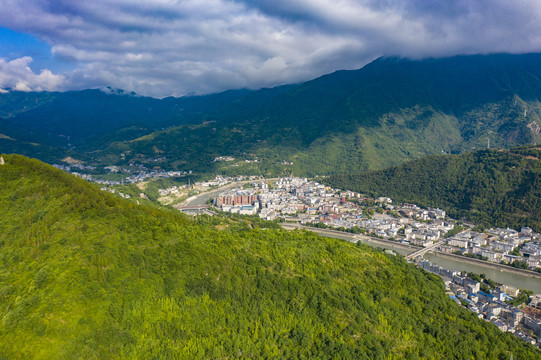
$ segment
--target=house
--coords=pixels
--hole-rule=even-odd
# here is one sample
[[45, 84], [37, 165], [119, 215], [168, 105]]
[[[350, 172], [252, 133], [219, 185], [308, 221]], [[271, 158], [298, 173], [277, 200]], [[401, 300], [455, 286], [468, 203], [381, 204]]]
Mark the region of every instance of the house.
[[498, 329], [502, 331], [502, 332], [506, 332], [507, 330], [507, 326], [502, 320], [498, 319], [492, 319], [491, 322], [498, 327]]
[[530, 257], [526, 259], [526, 261], [529, 267], [533, 269], [537, 268], [539, 266], [540, 260], [541, 257], [537, 256], [530, 256]]
[[482, 291], [479, 291], [478, 294], [479, 300], [487, 301], [490, 302], [494, 301], [494, 296], [490, 294], [488, 294]]
[[490, 261], [495, 261], [503, 255], [492, 251], [483, 249], [481, 253], [482, 256], [487, 258]]
[[524, 234], [530, 234], [534, 231], [531, 228], [527, 227], [522, 227], [521, 229], [521, 233]]
[[541, 336], [541, 320], [538, 320], [531, 316], [527, 315], [525, 315], [522, 322], [524, 326], [525, 327], [532, 330], [539, 336]]
[[515, 247], [513, 243], [504, 242], [500, 241], [496, 241], [492, 243], [494, 249], [499, 250], [505, 253], [509, 253], [509, 252], [513, 251], [514, 247]]
[[509, 296], [516, 297], [519, 295], [520, 291], [520, 289], [516, 287], [508, 285], [501, 285], [500, 288], [500, 290], [509, 295]]
[[464, 286], [468, 289], [469, 289], [471, 293], [475, 293], [479, 292], [480, 288], [480, 283], [476, 281], [472, 280], [468, 278], [465, 278], [464, 281]]
[[505, 254], [504, 253], [502, 260], [505, 262], [510, 264], [511, 263], [520, 259], [520, 257], [515, 255]]
[[[468, 293], [468, 297], [472, 302], [477, 303], [479, 300], [478, 296], [474, 293]], [[477, 310], [476, 312], [478, 312]]]
[[448, 244], [451, 246], [455, 246], [457, 247], [464, 248], [468, 247], [469, 239], [461, 238], [457, 237], [453, 237], [448, 240]]

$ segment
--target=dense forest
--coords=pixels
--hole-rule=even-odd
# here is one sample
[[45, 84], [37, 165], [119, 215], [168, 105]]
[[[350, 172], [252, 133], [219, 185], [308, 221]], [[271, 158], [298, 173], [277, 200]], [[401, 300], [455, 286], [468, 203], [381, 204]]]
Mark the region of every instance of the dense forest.
[[517, 228], [528, 226], [541, 233], [541, 147], [522, 147], [509, 150], [485, 150], [459, 155], [449, 155], [431, 156], [388, 169], [356, 175], [347, 175], [333, 176], [327, 179], [327, 183], [337, 188], [348, 189], [378, 196], [387, 196], [402, 202], [412, 202], [425, 207], [439, 207], [445, 209], [453, 217], [468, 220], [480, 225]]
[[475, 359], [530, 359], [541, 358], [538, 350], [476, 317], [446, 297], [441, 279], [417, 269], [402, 258], [365, 247], [300, 231], [288, 232], [240, 218], [204, 217], [190, 219], [176, 212], [142, 205], [115, 197], [82, 180], [37, 161], [16, 155], [3, 155], [5, 162], [0, 168], [0, 359], [50, 358], [55, 359], [279, 358], [378, 359], [390, 358]]

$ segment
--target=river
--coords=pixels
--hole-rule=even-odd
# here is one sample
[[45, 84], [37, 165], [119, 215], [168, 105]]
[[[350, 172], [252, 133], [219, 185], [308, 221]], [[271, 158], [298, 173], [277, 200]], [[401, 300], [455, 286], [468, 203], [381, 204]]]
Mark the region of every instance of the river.
[[487, 267], [480, 265], [468, 263], [465, 263], [451, 259], [441, 257], [433, 253], [429, 253], [424, 255], [424, 258], [438, 265], [453, 270], [460, 271], [473, 272], [479, 274], [483, 273], [486, 274], [487, 278], [491, 279], [499, 283], [510, 285], [524, 289], [532, 290], [537, 294], [541, 294], [541, 280], [525, 275], [512, 273]]

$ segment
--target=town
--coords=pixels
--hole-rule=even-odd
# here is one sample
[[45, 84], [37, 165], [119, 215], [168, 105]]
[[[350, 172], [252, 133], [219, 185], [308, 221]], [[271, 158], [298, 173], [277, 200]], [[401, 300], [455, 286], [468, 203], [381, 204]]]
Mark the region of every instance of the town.
[[[475, 232], [472, 224], [458, 225], [457, 221], [448, 217], [444, 210], [435, 208], [424, 209], [414, 204], [398, 204], [388, 197], [373, 198], [356, 192], [339, 190], [306, 178], [291, 177], [271, 180], [258, 176], [217, 176], [211, 180], [180, 185], [157, 190], [162, 198], [178, 195], [185, 199], [188, 194], [203, 195], [207, 192], [228, 188], [211, 198], [213, 207], [224, 212], [245, 215], [258, 216], [264, 220], [291, 223], [307, 226], [340, 230], [369, 236], [423, 248], [432, 247], [439, 253], [460, 255], [490, 262], [507, 264], [520, 268], [540, 271], [541, 249], [541, 235], [526, 227], [520, 230], [493, 228]], [[541, 347], [541, 295], [530, 296], [528, 291], [486, 280], [493, 287], [488, 287], [479, 276], [446, 269], [420, 257], [413, 260], [417, 266], [442, 278], [449, 296], [459, 304], [464, 306], [484, 320], [492, 322], [502, 331], [508, 331], [523, 340]], [[143, 171], [131, 175], [124, 181], [134, 183], [150, 178], [186, 176], [189, 172], [160, 172]], [[123, 197], [130, 197], [112, 188], [101, 188], [113, 192]], [[118, 183], [93, 180], [104, 185], [115, 185]], [[520, 305], [516, 299], [525, 300]], [[112, 173], [118, 169], [109, 169]]]
[[[515, 287], [507, 285], [494, 286], [490, 291], [482, 291], [480, 282], [472, 279], [473, 275], [464, 274], [438, 266], [426, 260], [418, 260], [417, 265], [425, 270], [438, 275], [443, 279], [448, 295], [458, 304], [466, 307], [480, 318], [491, 322], [504, 332], [509, 331], [522, 340], [541, 347], [539, 340], [541, 336], [541, 295], [537, 294], [532, 298], [527, 306], [518, 307], [513, 305], [513, 300], [519, 297], [521, 290]], [[480, 277], [478, 280], [484, 281]]]
[[[163, 197], [174, 195], [185, 198], [189, 195], [197, 194], [228, 185], [242, 184], [221, 193], [213, 199], [213, 205], [221, 211], [246, 215], [256, 215], [265, 220], [291, 222], [303, 225], [332, 228], [352, 232], [358, 232], [380, 238], [423, 247], [433, 246], [437, 241], [446, 240], [434, 250], [442, 253], [462, 255], [495, 263], [503, 263], [519, 268], [541, 271], [541, 234], [533, 232], [532, 228], [524, 227], [520, 230], [493, 228], [482, 231], [473, 231], [474, 225], [465, 224], [458, 226], [456, 221], [448, 217], [444, 210], [432, 208], [423, 209], [414, 204], [396, 204], [388, 197], [371, 198], [359, 193], [334, 189], [307, 178], [280, 178], [275, 181], [269, 181], [260, 176], [243, 176], [231, 177], [218, 175], [212, 180], [181, 185], [159, 190], [159, 195]], [[137, 183], [150, 179], [190, 176], [193, 171], [153, 171], [142, 167], [138, 171], [115, 167], [107, 167], [106, 170], [112, 173], [123, 173], [123, 180], [101, 180], [90, 174], [95, 168], [78, 164], [54, 166], [92, 182], [107, 186]], [[126, 198], [132, 197], [110, 187], [101, 188]], [[145, 194], [141, 193], [140, 198], [146, 198]]]
[[263, 180], [252, 182], [250, 187], [232, 189], [221, 193], [213, 200], [214, 206], [225, 212], [249, 215], [257, 215], [263, 219], [272, 221], [277, 219], [288, 222], [296, 222], [303, 225], [321, 226], [355, 232], [356, 231], [402, 243], [425, 247], [434, 245], [437, 241], [446, 240], [437, 247], [437, 251], [450, 254], [458, 254], [498, 263], [506, 263], [516, 267], [534, 270], [539, 269], [541, 258], [541, 234], [533, 232], [532, 228], [524, 227], [520, 230], [493, 228], [481, 232], [473, 231], [473, 225], [460, 227], [455, 220], [449, 218], [444, 210], [432, 208], [423, 209], [413, 204], [394, 204], [392, 199], [387, 197], [371, 198], [355, 192], [333, 189], [320, 183], [303, 178], [282, 178], [270, 184]]
[[[140, 164], [134, 165], [129, 168], [113, 166], [107, 166], [102, 169], [98, 169], [93, 166], [85, 165], [78, 163], [72, 163], [70, 164], [53, 164], [53, 166], [59, 169], [70, 173], [91, 182], [99, 184], [111, 186], [136, 183], [150, 179], [176, 177], [184, 177], [192, 174], [192, 170], [182, 171], [174, 171], [152, 170]], [[118, 179], [103, 179], [104, 170], [106, 174], [119, 174]]]

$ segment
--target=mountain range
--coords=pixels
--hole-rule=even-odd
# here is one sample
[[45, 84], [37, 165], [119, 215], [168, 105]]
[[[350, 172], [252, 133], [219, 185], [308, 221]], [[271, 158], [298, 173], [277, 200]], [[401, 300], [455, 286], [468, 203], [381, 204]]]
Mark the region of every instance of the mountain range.
[[[3, 155], [0, 170], [0, 358], [328, 358], [357, 359], [540, 358], [539, 350], [456, 305], [446, 294], [441, 279], [419, 269], [401, 257], [365, 246], [301, 231], [285, 232], [275, 223], [249, 217], [219, 215], [190, 218], [137, 197], [125, 200], [38, 160], [19, 155]], [[359, 70], [341, 71], [304, 83], [259, 90], [234, 90], [212, 95], [155, 99], [108, 88], [80, 91], [0, 94], [0, 154], [14, 152], [51, 162], [78, 161], [90, 165], [192, 170], [197, 174], [332, 175], [323, 180], [333, 186], [446, 209], [452, 216], [489, 226], [530, 226], [540, 232], [540, 146], [541, 54], [497, 55], [419, 60], [381, 58]], [[469, 151], [487, 147], [512, 149]]]
[[[58, 161], [68, 155], [92, 164], [123, 165], [141, 164], [166, 169], [193, 170], [202, 173], [253, 173], [274, 175], [294, 173], [300, 175], [352, 174], [367, 170], [381, 169], [430, 154], [457, 153], [487, 147], [508, 147], [541, 142], [541, 54], [512, 55], [496, 54], [420, 60], [381, 58], [358, 70], [340, 71], [300, 84], [260, 90], [236, 90], [212, 95], [157, 99], [142, 97], [120, 91], [91, 90], [65, 93], [9, 93], [0, 95], [0, 146], [4, 152], [15, 151], [50, 161]], [[225, 155], [236, 159], [227, 163], [214, 160]]]

